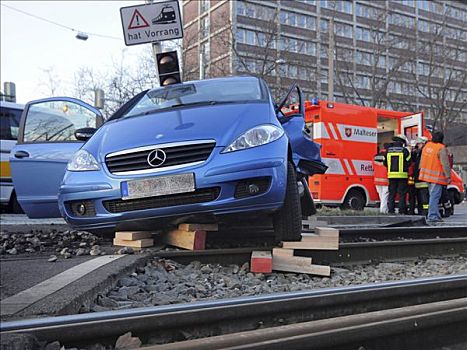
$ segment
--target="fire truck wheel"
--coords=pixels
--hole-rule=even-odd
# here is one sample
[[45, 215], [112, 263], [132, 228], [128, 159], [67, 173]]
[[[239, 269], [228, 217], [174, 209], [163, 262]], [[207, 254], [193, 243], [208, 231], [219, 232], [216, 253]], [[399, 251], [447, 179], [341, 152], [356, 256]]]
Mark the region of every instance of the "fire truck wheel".
[[351, 189], [348, 193], [345, 198], [344, 202], [341, 206], [341, 209], [347, 210], [349, 209], [354, 210], [358, 210], [360, 211], [364, 209], [365, 205], [365, 200], [364, 196], [361, 192], [361, 191], [355, 189]]
[[284, 204], [280, 210], [273, 215], [273, 223], [275, 234], [277, 240], [298, 241], [301, 239], [301, 230], [302, 226], [301, 219], [301, 212], [300, 199], [294, 166], [289, 162], [287, 166], [287, 184]]

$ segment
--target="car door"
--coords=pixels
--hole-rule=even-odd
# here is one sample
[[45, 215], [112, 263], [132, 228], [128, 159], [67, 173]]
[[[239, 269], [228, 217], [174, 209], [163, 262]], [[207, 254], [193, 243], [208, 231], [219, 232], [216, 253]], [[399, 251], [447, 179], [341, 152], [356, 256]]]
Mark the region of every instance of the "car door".
[[38, 100], [30, 102], [26, 105], [21, 118], [17, 144], [10, 153], [10, 160], [13, 182], [18, 201], [26, 214], [31, 218], [47, 218], [60, 217], [58, 205], [58, 190], [66, 169], [67, 163], [75, 152], [85, 143], [76, 139], [75, 132], [80, 128], [98, 128], [103, 122], [103, 117], [99, 110], [77, 99], [64, 97], [57, 97]]
[[276, 113], [278, 113], [278, 118], [288, 137], [292, 152], [292, 158], [298, 172], [305, 175], [322, 174], [328, 169], [321, 160], [320, 151], [320, 146], [312, 140], [312, 136], [307, 132], [304, 117], [304, 100], [300, 88], [294, 83], [290, 88], [288, 92], [276, 108]]

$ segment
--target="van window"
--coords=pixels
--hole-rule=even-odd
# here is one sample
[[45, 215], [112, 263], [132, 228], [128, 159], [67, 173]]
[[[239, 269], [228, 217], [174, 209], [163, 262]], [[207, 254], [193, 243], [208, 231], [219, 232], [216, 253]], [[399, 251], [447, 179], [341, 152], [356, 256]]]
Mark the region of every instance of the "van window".
[[22, 109], [17, 109], [6, 107], [0, 107], [0, 139], [5, 140], [17, 140], [20, 120], [22, 112]]
[[84, 107], [75, 103], [66, 101], [48, 101], [32, 104], [28, 110], [24, 130], [24, 138], [23, 142], [52, 142], [77, 141], [74, 135], [75, 130], [86, 127], [91, 127], [96, 128], [96, 124], [97, 118], [96, 114]]

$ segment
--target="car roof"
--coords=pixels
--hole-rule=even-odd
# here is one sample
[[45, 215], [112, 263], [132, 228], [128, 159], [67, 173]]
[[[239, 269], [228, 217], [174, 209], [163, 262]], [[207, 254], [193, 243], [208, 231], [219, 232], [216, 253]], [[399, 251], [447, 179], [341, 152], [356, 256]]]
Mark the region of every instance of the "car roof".
[[25, 105], [16, 103], [4, 101], [0, 101], [0, 107], [4, 107], [8, 108], [17, 109], [23, 110], [24, 108], [24, 106]]

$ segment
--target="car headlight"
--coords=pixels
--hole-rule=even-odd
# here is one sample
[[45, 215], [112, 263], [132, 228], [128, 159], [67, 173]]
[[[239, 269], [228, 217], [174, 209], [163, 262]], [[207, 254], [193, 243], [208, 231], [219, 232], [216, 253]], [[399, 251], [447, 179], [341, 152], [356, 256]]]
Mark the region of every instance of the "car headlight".
[[99, 165], [95, 158], [88, 152], [84, 150], [80, 150], [76, 152], [68, 163], [67, 170], [72, 171], [90, 171], [99, 170]]
[[253, 128], [247, 131], [241, 135], [221, 152], [224, 153], [246, 149], [266, 144], [274, 141], [280, 138], [284, 133], [283, 129], [278, 127], [274, 125], [266, 124], [268, 125], [261, 125]]

